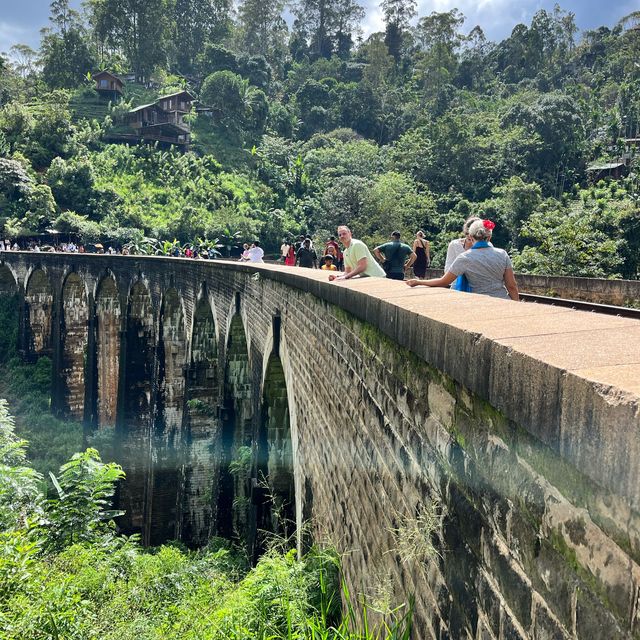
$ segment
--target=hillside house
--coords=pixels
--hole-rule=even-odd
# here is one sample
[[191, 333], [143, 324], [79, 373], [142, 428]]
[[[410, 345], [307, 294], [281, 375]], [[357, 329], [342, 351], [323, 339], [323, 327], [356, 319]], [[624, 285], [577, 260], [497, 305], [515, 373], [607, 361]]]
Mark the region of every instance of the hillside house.
[[149, 142], [157, 142], [186, 147], [190, 144], [190, 126], [183, 118], [191, 112], [194, 96], [187, 91], [182, 91], [161, 97], [153, 103], [142, 105], [131, 110], [125, 116], [125, 121], [135, 132], [135, 137], [141, 140]]
[[123, 95], [123, 83], [121, 79], [108, 71], [105, 70], [92, 75], [92, 78], [95, 82], [95, 89], [100, 95], [113, 101], [118, 101]]
[[617, 161], [619, 162], [614, 162], [590, 165], [586, 170], [590, 183], [597, 183], [600, 179], [611, 178], [617, 181], [627, 175], [628, 169], [624, 162]]

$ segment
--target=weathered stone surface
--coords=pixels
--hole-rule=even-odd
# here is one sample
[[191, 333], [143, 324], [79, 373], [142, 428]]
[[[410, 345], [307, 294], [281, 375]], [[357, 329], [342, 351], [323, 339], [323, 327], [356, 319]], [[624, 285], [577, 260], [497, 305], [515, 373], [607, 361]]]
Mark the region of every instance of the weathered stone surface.
[[97, 396], [97, 423], [99, 427], [114, 427], [116, 422], [120, 358], [120, 340], [122, 316], [116, 281], [108, 275], [100, 282], [96, 296], [96, 324]]
[[77, 273], [71, 273], [67, 276], [62, 292], [62, 320], [61, 324], [62, 358], [60, 374], [62, 385], [60, 404], [60, 413], [76, 420], [84, 419], [86, 360], [86, 351], [88, 339], [88, 325], [89, 311], [84, 282]]
[[36, 356], [51, 354], [51, 344], [52, 332], [51, 326], [53, 303], [53, 291], [46, 273], [40, 269], [35, 269], [30, 275], [26, 288], [25, 299], [26, 316], [25, 321], [28, 336], [26, 347], [29, 356]]
[[[416, 638], [639, 638], [637, 595], [639, 586], [638, 386], [640, 368], [619, 336], [638, 333], [639, 324], [609, 320], [438, 290], [411, 290], [399, 283], [370, 279], [338, 285], [304, 269], [150, 258], [47, 255], [39, 257], [52, 285], [52, 304], [78, 299], [60, 287], [70, 260], [84, 281], [99, 283], [110, 268], [120, 301], [122, 349], [118, 380], [108, 380], [117, 393], [116, 410], [128, 479], [119, 498], [130, 512], [130, 529], [140, 528], [149, 542], [175, 534], [192, 544], [200, 544], [211, 532], [255, 528], [259, 519], [277, 529], [272, 513], [257, 514], [265, 494], [235, 481], [227, 471], [238, 444], [263, 445], [270, 490], [280, 494], [296, 521], [309, 517], [315, 539], [331, 541], [345, 556], [345, 574], [354, 593], [379, 594], [381, 582], [390, 580], [392, 597], [402, 600], [416, 594]], [[112, 285], [108, 306], [98, 285], [95, 308], [87, 301], [89, 323], [96, 314], [96, 351], [109, 309], [112, 328], [117, 326]], [[25, 290], [32, 255], [8, 255], [19, 290]], [[256, 501], [241, 518], [222, 500], [223, 494]], [[433, 531], [418, 517], [434, 498], [440, 505]], [[625, 373], [617, 380], [611, 362]], [[250, 473], [257, 480], [256, 458]]]

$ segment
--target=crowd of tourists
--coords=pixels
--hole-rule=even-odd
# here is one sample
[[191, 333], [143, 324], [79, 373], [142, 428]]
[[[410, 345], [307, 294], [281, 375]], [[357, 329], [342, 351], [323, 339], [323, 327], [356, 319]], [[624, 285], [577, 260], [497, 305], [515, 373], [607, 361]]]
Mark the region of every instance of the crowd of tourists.
[[[311, 236], [300, 235], [295, 241], [290, 237], [283, 239], [278, 260], [281, 264], [330, 271], [329, 280], [347, 280], [357, 277], [384, 277], [405, 282], [407, 286], [448, 287], [457, 290], [515, 300], [519, 300], [519, 294], [510, 258], [505, 250], [492, 246], [491, 239], [495, 224], [487, 219], [472, 216], [464, 224], [461, 236], [448, 244], [444, 273], [441, 277], [426, 279], [426, 273], [430, 265], [430, 245], [423, 232], [418, 231], [411, 245], [402, 242], [400, 232], [394, 230], [388, 242], [376, 246], [372, 252], [363, 241], [353, 238], [350, 228], [343, 224], [337, 228], [337, 238], [331, 235], [317, 251]], [[0, 240], [0, 250], [58, 251], [72, 253], [85, 253], [85, 247], [72, 241], [44, 246], [32, 240], [21, 248], [16, 241]], [[181, 248], [176, 242], [170, 256], [209, 260], [221, 256], [216, 249], [188, 244]], [[239, 261], [255, 263], [263, 263], [265, 254], [260, 241], [243, 244]], [[126, 254], [132, 252], [126, 244], [122, 249], [95, 244], [90, 247], [92, 253]]]
[[31, 240], [22, 242], [0, 239], [0, 251], [25, 251], [51, 253], [53, 252], [64, 253], [96, 253], [115, 254], [122, 253], [124, 251], [107, 245], [106, 249], [102, 244], [92, 244], [87, 246], [73, 241], [54, 243], [49, 244], [45, 242]]
[[[519, 294], [510, 258], [506, 251], [493, 246], [491, 239], [495, 224], [491, 221], [473, 217], [464, 222], [462, 237], [454, 240], [448, 246], [444, 275], [438, 278], [425, 279], [427, 269], [430, 265], [430, 247], [423, 232], [418, 232], [411, 246], [402, 242], [399, 231], [392, 233], [390, 241], [373, 248], [373, 255], [362, 241], [354, 239], [349, 228], [345, 226], [338, 227], [338, 236], [344, 248], [343, 252], [345, 268], [344, 274], [330, 276], [330, 280], [350, 279], [356, 277], [384, 277], [396, 280], [404, 280], [408, 286], [449, 287], [456, 290], [470, 292], [519, 301]], [[409, 269], [413, 269], [413, 277], [405, 279]]]

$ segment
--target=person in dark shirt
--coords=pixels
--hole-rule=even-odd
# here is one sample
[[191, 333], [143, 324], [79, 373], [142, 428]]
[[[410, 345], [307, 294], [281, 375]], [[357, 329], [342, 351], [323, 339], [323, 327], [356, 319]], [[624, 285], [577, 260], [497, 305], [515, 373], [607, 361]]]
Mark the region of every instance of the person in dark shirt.
[[416, 259], [416, 255], [409, 245], [400, 242], [400, 232], [394, 231], [391, 235], [392, 240], [379, 246], [374, 249], [374, 254], [382, 263], [388, 278], [398, 280], [404, 280], [405, 270], [411, 266]]
[[311, 242], [308, 238], [304, 240], [302, 247], [298, 251], [296, 257], [296, 262], [298, 266], [309, 268], [317, 268], [317, 255], [314, 249], [311, 248]]

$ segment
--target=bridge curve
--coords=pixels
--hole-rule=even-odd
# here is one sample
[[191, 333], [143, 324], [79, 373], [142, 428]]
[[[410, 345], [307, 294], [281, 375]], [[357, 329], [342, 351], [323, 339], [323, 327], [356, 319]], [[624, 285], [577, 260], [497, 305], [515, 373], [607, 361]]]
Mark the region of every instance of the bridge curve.
[[[197, 546], [215, 532], [250, 531], [262, 526], [288, 534], [285, 522], [310, 520], [314, 535], [348, 552], [345, 571], [354, 590], [382, 597], [382, 586], [402, 600], [415, 593], [418, 637], [608, 637], [637, 637], [640, 632], [637, 601], [640, 590], [640, 362], [631, 346], [640, 335], [640, 321], [430, 289], [409, 289], [401, 283], [372, 279], [330, 284], [322, 272], [276, 266], [133, 256], [5, 253], [1, 256], [0, 285], [5, 292], [15, 286], [21, 307], [20, 347], [27, 357], [45, 353], [42, 336], [50, 335], [55, 377], [52, 406], [63, 414], [69, 406], [70, 383], [65, 377], [64, 316], [85, 321], [86, 339], [71, 342], [83, 351], [84, 370], [82, 415], [89, 429], [113, 429], [128, 478], [120, 497], [129, 512], [126, 529], [141, 531], [149, 544], [177, 536]], [[85, 284], [86, 297], [64, 295], [68, 274]], [[440, 504], [435, 531], [424, 529], [433, 500]], [[31, 273], [39, 270], [40, 288], [28, 294]], [[431, 541], [440, 554], [427, 554]], [[114, 283], [105, 294], [105, 277]]]

